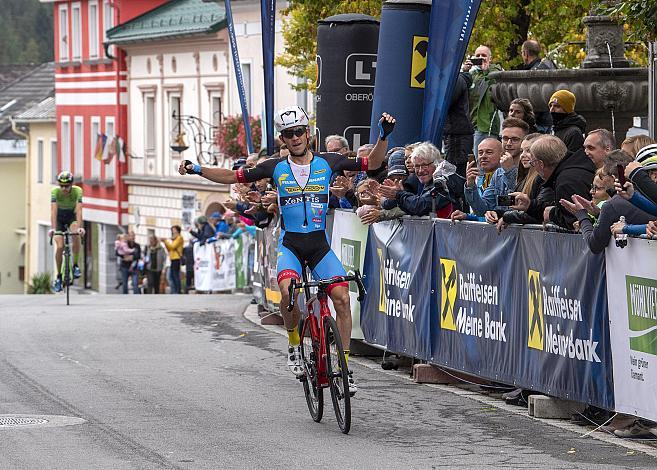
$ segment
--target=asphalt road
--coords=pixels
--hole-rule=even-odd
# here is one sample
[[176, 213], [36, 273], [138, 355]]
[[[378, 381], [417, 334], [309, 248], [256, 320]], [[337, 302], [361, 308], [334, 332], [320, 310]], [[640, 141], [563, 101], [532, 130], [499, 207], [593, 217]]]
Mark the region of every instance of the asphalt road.
[[360, 389], [353, 403], [353, 425], [348, 437], [340, 433], [330, 407], [330, 395], [325, 398], [325, 416], [321, 424], [314, 423], [308, 415], [301, 386], [285, 368], [285, 338], [248, 321], [242, 314], [250, 299], [245, 296], [121, 296], [75, 295], [71, 307], [65, 307], [63, 296], [0, 296], [0, 425], [9, 414], [45, 418], [47, 425], [0, 426], [0, 469], [83, 469], [364, 468], [552, 468], [656, 468], [657, 459], [643, 453], [581, 435], [587, 430], [575, 433], [435, 387], [414, 384], [402, 375], [385, 373], [373, 363], [363, 359], [351, 363]]

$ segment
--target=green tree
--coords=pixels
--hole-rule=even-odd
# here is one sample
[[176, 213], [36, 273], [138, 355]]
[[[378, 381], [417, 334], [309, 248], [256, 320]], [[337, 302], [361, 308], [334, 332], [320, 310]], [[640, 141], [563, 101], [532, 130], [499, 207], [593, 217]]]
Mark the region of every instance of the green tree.
[[[483, 0], [481, 4], [468, 49], [470, 55], [481, 43], [491, 47], [495, 61], [508, 70], [521, 63], [520, 50], [522, 43], [528, 39], [537, 39], [550, 58], [561, 67], [577, 67], [585, 57], [584, 45], [585, 37], [582, 19], [591, 10], [592, 0], [563, 0], [556, 2], [549, 0]], [[292, 75], [302, 80], [293, 88], [315, 90], [316, 66], [315, 67], [317, 23], [322, 18], [341, 13], [363, 13], [380, 18], [381, 0], [358, 0], [352, 1], [330, 0], [290, 0], [288, 7], [284, 12], [283, 31], [286, 46], [282, 55], [277, 58], [277, 63], [286, 67]], [[616, 10], [618, 16], [633, 27], [626, 27], [629, 37], [639, 37], [644, 41], [651, 37], [657, 39], [657, 0], [625, 0]], [[645, 65], [647, 58], [644, 47], [640, 45], [627, 53], [629, 57], [640, 65]]]
[[488, 0], [482, 2], [473, 31], [468, 50], [470, 54], [481, 44], [487, 45], [492, 49], [494, 61], [500, 63], [506, 70], [521, 64], [520, 50], [522, 43], [529, 38], [538, 40], [550, 55], [560, 66], [571, 67], [581, 63], [584, 38], [581, 21], [590, 9], [590, 0], [563, 0], [556, 2], [549, 0]]
[[276, 63], [287, 68], [292, 75], [299, 78], [301, 83], [292, 87], [297, 90], [308, 89], [314, 92], [316, 77], [316, 47], [317, 25], [319, 20], [333, 15], [345, 13], [356, 13], [367, 14], [378, 18], [380, 15], [382, 0], [289, 0], [287, 8], [283, 11], [284, 19], [282, 32], [285, 43], [284, 53], [276, 58]]
[[38, 63], [53, 60], [53, 3], [42, 3], [38, 0], [0, 0], [0, 60], [0, 64], [16, 64], [32, 62]]

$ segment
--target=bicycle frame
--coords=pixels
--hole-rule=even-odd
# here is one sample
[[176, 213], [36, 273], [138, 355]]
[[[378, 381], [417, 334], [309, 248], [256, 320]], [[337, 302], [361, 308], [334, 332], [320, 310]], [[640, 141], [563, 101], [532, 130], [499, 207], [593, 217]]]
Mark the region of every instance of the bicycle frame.
[[78, 232], [70, 232], [67, 225], [64, 231], [57, 231], [53, 232], [50, 238], [50, 245], [52, 245], [53, 237], [57, 235], [64, 237], [64, 243], [62, 257], [62, 264], [60, 273], [63, 275], [62, 278], [66, 292], [66, 304], [69, 305], [69, 293], [70, 285], [73, 281], [72, 264], [72, 252], [71, 248], [72, 242], [71, 238], [74, 236], [80, 236], [80, 240], [81, 244], [84, 244], [84, 238]]
[[[326, 341], [324, 333], [324, 328], [321, 327], [326, 316], [332, 316], [328, 304], [328, 295], [324, 289], [320, 289], [316, 296], [308, 297], [306, 303], [308, 316], [312, 316], [314, 320], [310, 321], [310, 332], [313, 343], [318, 343], [315, 350], [319, 352], [317, 364], [318, 386], [322, 388], [328, 388], [329, 382], [326, 367]], [[319, 316], [314, 311], [314, 304], [316, 299], [319, 304]], [[307, 282], [306, 276], [304, 272], [304, 282]], [[309, 287], [305, 289], [309, 292]]]
[[[309, 281], [306, 268], [302, 272], [303, 281], [298, 285], [294, 279], [289, 286], [290, 302], [288, 306], [288, 312], [293, 309], [295, 301], [295, 290], [304, 289], [306, 296], [307, 315], [313, 319], [310, 323], [310, 333], [313, 344], [319, 353], [317, 363], [318, 387], [325, 388], [329, 386], [329, 380], [326, 368], [326, 340], [323, 327], [324, 319], [331, 314], [328, 302], [328, 287], [336, 283], [347, 282], [352, 281], [356, 282], [359, 292], [358, 301], [362, 300], [366, 294], [365, 288], [362, 282], [360, 273], [357, 269], [353, 275], [335, 277], [329, 280]], [[311, 287], [316, 287], [318, 290], [316, 296], [311, 296], [310, 291]], [[315, 299], [319, 304], [319, 314], [316, 313], [314, 307]]]

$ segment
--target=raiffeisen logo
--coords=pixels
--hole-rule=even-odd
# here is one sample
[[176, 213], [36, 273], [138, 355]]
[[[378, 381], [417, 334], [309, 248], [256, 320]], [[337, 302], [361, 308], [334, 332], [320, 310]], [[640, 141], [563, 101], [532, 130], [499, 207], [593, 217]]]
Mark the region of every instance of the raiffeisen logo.
[[503, 319], [503, 313], [499, 305], [499, 295], [497, 285], [487, 283], [483, 275], [473, 272], [459, 273], [456, 261], [451, 259], [441, 258], [440, 263], [441, 294], [440, 317], [440, 325], [441, 329], [453, 331], [457, 333], [493, 341], [506, 342], [506, 323]]
[[631, 276], [626, 276], [627, 301], [628, 309], [628, 318], [630, 334], [630, 349], [634, 351], [642, 352], [653, 355], [657, 355], [657, 280]]
[[536, 349], [543, 350], [544, 346], [544, 327], [543, 310], [540, 277], [540, 272], [529, 270], [528, 277], [528, 315], [528, 347]]
[[454, 309], [457, 293], [457, 278], [458, 274], [455, 260], [440, 258], [441, 274], [441, 298], [440, 321], [440, 327], [447, 330], [456, 331], [456, 327]]
[[[547, 285], [541, 279], [541, 272], [528, 270], [528, 347], [534, 349], [575, 360], [591, 362], [601, 362], [597, 352], [598, 341], [594, 341], [592, 328], [588, 330], [588, 338], [580, 338], [575, 336], [576, 329], [567, 324], [582, 323], [582, 311], [581, 302], [577, 299], [569, 298], [567, 290], [559, 285]], [[565, 326], [562, 322], [568, 322]]]

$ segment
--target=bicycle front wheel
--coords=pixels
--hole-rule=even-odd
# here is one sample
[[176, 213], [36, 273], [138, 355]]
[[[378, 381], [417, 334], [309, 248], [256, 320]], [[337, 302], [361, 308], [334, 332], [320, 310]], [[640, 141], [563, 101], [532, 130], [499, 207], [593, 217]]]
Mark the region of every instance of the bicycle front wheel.
[[300, 321], [301, 348], [301, 354], [302, 364], [305, 372], [304, 376], [301, 380], [304, 388], [305, 397], [310, 414], [312, 418], [315, 422], [320, 422], [323, 415], [323, 389], [318, 386], [318, 372], [319, 346], [317, 340], [312, 337], [311, 321], [316, 321], [314, 316], [310, 315]]
[[348, 377], [348, 370], [343, 348], [342, 341], [338, 330], [336, 320], [327, 315], [324, 319], [324, 332], [326, 344], [326, 361], [327, 371], [333, 406], [338, 424], [341, 430], [345, 435], [350, 431], [351, 418], [351, 410]]

